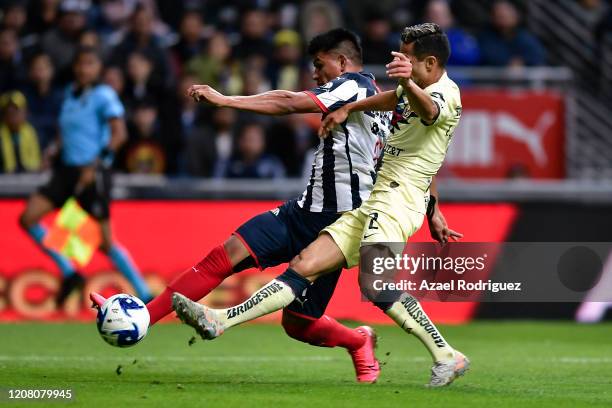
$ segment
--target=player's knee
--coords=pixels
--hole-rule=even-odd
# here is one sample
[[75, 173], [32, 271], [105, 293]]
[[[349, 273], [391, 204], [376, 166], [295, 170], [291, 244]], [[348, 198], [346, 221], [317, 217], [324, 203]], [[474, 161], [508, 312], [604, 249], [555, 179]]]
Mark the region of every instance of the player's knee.
[[231, 235], [223, 244], [223, 248], [229, 260], [233, 267], [240, 265], [244, 261], [251, 257], [251, 256], [248, 250], [242, 242], [235, 235]]
[[299, 265], [301, 261], [301, 254], [297, 254], [289, 263], [289, 267], [290, 267], [295, 270], [297, 269], [295, 268], [299, 268]]
[[292, 259], [289, 265], [294, 271], [303, 276], [307, 278], [315, 277], [319, 272], [317, 265], [317, 261], [313, 257], [305, 256], [303, 252]]

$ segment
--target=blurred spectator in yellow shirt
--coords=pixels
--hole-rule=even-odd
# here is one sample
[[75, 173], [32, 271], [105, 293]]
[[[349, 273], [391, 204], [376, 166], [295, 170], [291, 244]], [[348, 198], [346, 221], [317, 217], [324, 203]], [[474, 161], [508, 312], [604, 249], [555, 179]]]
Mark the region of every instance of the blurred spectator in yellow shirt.
[[0, 96], [0, 109], [2, 116], [2, 120], [0, 123], [0, 168], [3, 173], [13, 173], [36, 172], [41, 170], [41, 153], [39, 145], [37, 133], [33, 126], [27, 122], [27, 103], [23, 93], [16, 91], [11, 91]]

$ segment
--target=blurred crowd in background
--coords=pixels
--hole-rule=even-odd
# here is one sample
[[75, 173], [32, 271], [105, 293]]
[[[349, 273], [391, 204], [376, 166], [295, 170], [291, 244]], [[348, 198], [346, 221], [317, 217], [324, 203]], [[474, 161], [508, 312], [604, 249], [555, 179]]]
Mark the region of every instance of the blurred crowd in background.
[[[302, 90], [314, 87], [309, 59], [304, 50], [309, 40], [317, 34], [339, 26], [354, 30], [361, 36], [365, 65], [388, 63], [391, 51], [398, 48], [400, 31], [405, 26], [426, 21], [438, 23], [448, 34], [453, 49], [449, 65], [478, 66], [539, 66], [548, 64], [546, 51], [537, 38], [525, 28], [522, 7], [509, 1], [492, 1], [485, 14], [474, 14], [468, 0], [379, 0], [375, 1], [323, 0], [308, 1], [132, 0], [0, 0], [1, 13], [0, 22], [0, 173], [40, 172], [46, 164], [44, 151], [57, 136], [57, 120], [63, 97], [72, 78], [71, 62], [78, 46], [96, 47], [106, 64], [100, 80], [114, 88], [125, 105], [129, 139], [116, 158], [114, 166], [120, 172], [220, 178], [263, 178], [302, 177], [318, 140], [315, 133], [321, 115], [293, 115], [283, 118], [269, 118], [196, 103], [185, 94], [191, 84], [209, 84], [224, 93], [250, 95], [273, 89]], [[612, 30], [612, 16], [608, 2], [595, 0], [577, 1], [573, 1], [596, 35]], [[20, 155], [22, 165], [17, 168], [7, 159], [13, 154]]]

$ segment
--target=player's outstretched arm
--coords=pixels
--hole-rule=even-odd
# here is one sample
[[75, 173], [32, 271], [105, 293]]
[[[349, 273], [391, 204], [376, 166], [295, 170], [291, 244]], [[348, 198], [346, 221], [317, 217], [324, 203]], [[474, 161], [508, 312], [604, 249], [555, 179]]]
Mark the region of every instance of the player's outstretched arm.
[[275, 90], [255, 95], [247, 96], [228, 96], [224, 95], [207, 85], [193, 85], [188, 90], [188, 95], [198, 101], [203, 101], [219, 107], [226, 107], [249, 111], [261, 114], [272, 115], [284, 115], [294, 113], [320, 113], [321, 109], [317, 105], [305, 92], [295, 92], [283, 90]]
[[341, 108], [327, 115], [322, 122], [318, 132], [319, 137], [325, 138], [334, 127], [339, 125], [347, 120], [348, 115], [353, 112], [360, 111], [391, 111], [395, 109], [398, 99], [394, 90], [390, 91], [382, 92], [367, 98], [347, 104]]

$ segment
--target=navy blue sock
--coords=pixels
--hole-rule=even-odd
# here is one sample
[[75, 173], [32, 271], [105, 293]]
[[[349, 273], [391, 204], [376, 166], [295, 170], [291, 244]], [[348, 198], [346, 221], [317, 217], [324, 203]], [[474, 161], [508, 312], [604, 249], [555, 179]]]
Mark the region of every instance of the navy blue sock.
[[284, 273], [276, 277], [277, 280], [281, 281], [286, 284], [291, 288], [293, 292], [296, 297], [304, 296], [307, 289], [311, 284], [311, 282], [291, 268], [289, 267]]
[[[372, 302], [373, 304], [384, 312], [386, 312], [395, 302], [399, 300], [403, 292], [399, 291], [386, 291], [378, 295], [378, 299], [374, 299]], [[396, 300], [391, 300], [394, 299]]]

